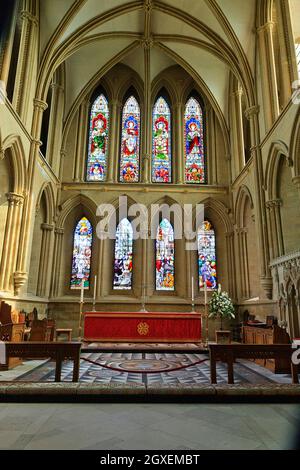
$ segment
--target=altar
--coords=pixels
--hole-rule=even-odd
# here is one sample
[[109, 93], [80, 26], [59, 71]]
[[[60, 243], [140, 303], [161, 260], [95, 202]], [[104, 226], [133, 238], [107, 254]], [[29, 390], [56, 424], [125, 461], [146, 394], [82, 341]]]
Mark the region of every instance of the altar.
[[83, 340], [89, 342], [114, 342], [170, 342], [174, 343], [187, 342], [199, 342], [201, 339], [201, 315], [197, 313], [172, 312], [168, 313], [156, 312], [84, 312], [84, 331]]

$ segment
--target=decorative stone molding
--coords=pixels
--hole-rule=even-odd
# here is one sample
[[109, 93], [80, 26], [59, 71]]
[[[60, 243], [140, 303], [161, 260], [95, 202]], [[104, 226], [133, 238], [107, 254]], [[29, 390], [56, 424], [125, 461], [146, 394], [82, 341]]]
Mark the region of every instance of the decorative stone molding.
[[148, 50], [152, 48], [154, 46], [155, 42], [152, 36], [148, 36], [150, 37], [144, 37], [144, 38], [140, 40], [140, 44], [142, 48]]
[[6, 194], [7, 198], [8, 201], [10, 206], [19, 206], [23, 204], [24, 200], [24, 196], [16, 193], [11, 192]]
[[274, 199], [272, 200], [266, 201], [266, 203], [265, 204], [267, 209], [269, 209], [269, 210], [274, 208], [275, 207], [280, 207], [282, 204], [282, 200], [280, 199]]
[[15, 295], [18, 295], [22, 286], [25, 285], [28, 278], [28, 274], [25, 272], [14, 272], [14, 285]]
[[53, 225], [45, 223], [42, 223], [41, 225], [41, 229], [44, 231], [53, 231], [54, 227]]
[[20, 15], [22, 20], [26, 20], [30, 22], [35, 26], [38, 26], [39, 22], [38, 18], [29, 12], [25, 10], [23, 10]]
[[255, 115], [259, 114], [260, 110], [260, 106], [256, 105], [258, 106], [253, 106], [245, 110], [245, 115], [248, 120], [252, 119]]
[[300, 188], [300, 176], [295, 176], [297, 177], [293, 177], [292, 180], [293, 184], [295, 184], [295, 185], [299, 190]]
[[261, 285], [263, 288], [268, 299], [272, 299], [273, 287], [273, 281], [272, 277], [264, 277], [262, 278], [261, 279]]
[[34, 100], [34, 105], [35, 107], [40, 109], [44, 111], [48, 108], [48, 104], [45, 102], [41, 100], [35, 99]]
[[153, 1], [151, 0], [144, 0], [144, 9], [146, 13], [151, 13], [153, 8]]

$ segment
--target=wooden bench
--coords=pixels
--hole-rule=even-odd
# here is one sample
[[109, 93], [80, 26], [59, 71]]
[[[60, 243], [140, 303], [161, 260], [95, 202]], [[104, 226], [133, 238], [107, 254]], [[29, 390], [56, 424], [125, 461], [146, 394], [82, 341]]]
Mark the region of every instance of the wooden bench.
[[43, 358], [50, 358], [56, 361], [55, 376], [55, 382], [61, 382], [61, 376], [62, 362], [65, 360], [73, 360], [74, 364], [73, 369], [73, 382], [78, 382], [79, 378], [80, 356], [81, 346], [81, 342], [17, 342], [19, 343], [6, 342], [6, 354], [7, 358], [14, 357], [35, 359], [36, 358], [40, 359]]
[[299, 384], [298, 373], [298, 366], [292, 363], [291, 358], [294, 351], [295, 351], [290, 344], [263, 345], [251, 344], [209, 344], [210, 362], [211, 384], [217, 384], [216, 362], [221, 361], [227, 363], [228, 369], [228, 384], [234, 384], [234, 376], [233, 365], [236, 359], [246, 359], [250, 360], [257, 359], [278, 359], [278, 360], [283, 358], [288, 359], [291, 366], [292, 384]]

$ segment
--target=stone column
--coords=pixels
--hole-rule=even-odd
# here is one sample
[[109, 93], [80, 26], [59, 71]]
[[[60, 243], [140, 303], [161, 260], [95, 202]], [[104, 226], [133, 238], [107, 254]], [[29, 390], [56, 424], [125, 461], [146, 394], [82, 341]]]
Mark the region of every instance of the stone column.
[[56, 143], [59, 137], [57, 134], [58, 128], [58, 122], [61, 117], [62, 120], [62, 116], [59, 116], [58, 110], [59, 106], [59, 101], [60, 95], [63, 91], [62, 87], [56, 83], [53, 83], [50, 85], [51, 89], [51, 104], [49, 120], [48, 138], [47, 145], [46, 153], [45, 157], [51, 167], [53, 168], [53, 164], [55, 160], [55, 155], [56, 147], [55, 143]]
[[278, 82], [277, 84], [276, 67], [274, 53], [273, 34], [274, 26], [274, 22], [269, 22], [259, 28], [258, 27], [259, 50], [260, 54], [261, 74], [262, 92], [264, 104], [264, 109], [265, 125], [266, 131], [270, 129], [279, 115]]
[[206, 158], [207, 164], [207, 180], [208, 184], [217, 185], [218, 183], [218, 173], [216, 155], [217, 157], [216, 143], [215, 114], [213, 108], [209, 105], [206, 110], [207, 120], [207, 160]]
[[[143, 166], [142, 183], [148, 183], [152, 180], [151, 173], [151, 166], [152, 144], [152, 123], [151, 100], [151, 82], [150, 71], [151, 49], [153, 46], [153, 38], [149, 34], [149, 30], [145, 38], [140, 42], [144, 52], [144, 114], [143, 118], [144, 126], [144, 133], [142, 157], [143, 157]], [[148, 25], [150, 24], [150, 20], [151, 8], [147, 12], [146, 10], [145, 20]]]
[[36, 167], [36, 162], [39, 154], [39, 150], [41, 143], [39, 139], [40, 136], [43, 112], [47, 107], [47, 103], [43, 101], [35, 99], [34, 102], [34, 110], [31, 133], [32, 137], [29, 158], [27, 174], [27, 180], [28, 196], [25, 201], [22, 219], [19, 248], [16, 273], [19, 280], [25, 279], [29, 261], [28, 257], [28, 253], [30, 233], [30, 226], [32, 218], [31, 216], [34, 179], [34, 175]]
[[44, 223], [41, 225], [42, 233], [42, 237], [40, 257], [39, 266], [38, 278], [37, 287], [37, 296], [44, 297], [47, 295], [47, 287], [49, 267], [50, 250], [51, 240], [51, 234], [54, 228], [51, 224]]
[[13, 288], [13, 276], [15, 269], [17, 253], [18, 253], [18, 245], [23, 204], [24, 200], [24, 196], [16, 193], [7, 193], [8, 207], [5, 230], [0, 271], [0, 290], [9, 291]]
[[74, 182], [81, 182], [85, 180], [85, 165], [87, 153], [86, 144], [86, 138], [88, 123], [88, 110], [89, 104], [87, 101], [83, 101], [80, 106], [78, 111], [77, 132], [75, 153], [74, 170]]
[[112, 100], [110, 110], [110, 142], [108, 159], [107, 176], [107, 182], [111, 183], [114, 182], [118, 182], [119, 156], [119, 137], [120, 119], [120, 115], [121, 103], [116, 100]]
[[267, 298], [272, 299], [272, 287], [273, 283], [269, 263], [270, 259], [267, 227], [266, 208], [265, 206], [264, 179], [261, 150], [260, 145], [259, 120], [258, 121], [259, 106], [254, 106], [246, 110], [245, 116], [250, 120], [251, 140], [252, 145], [251, 152], [253, 157], [254, 169], [254, 176], [256, 199], [257, 223], [259, 247], [259, 252], [261, 279], [261, 285]]
[[231, 232], [225, 232], [226, 244], [227, 261], [228, 265], [228, 286], [229, 294], [232, 298], [236, 299], [237, 297], [236, 286], [236, 271], [235, 267], [234, 244], [234, 233], [233, 231]]
[[236, 229], [238, 245], [239, 255], [239, 267], [241, 286], [241, 297], [244, 299], [250, 297], [248, 266], [247, 238], [247, 228], [240, 228]]
[[54, 298], [58, 296], [59, 284], [59, 279], [61, 262], [62, 252], [62, 248], [64, 229], [60, 227], [56, 227], [54, 231], [55, 238], [54, 241], [53, 262], [52, 269], [51, 284], [50, 293], [50, 297]]
[[173, 133], [173, 141], [175, 145], [173, 149], [174, 161], [173, 167], [176, 171], [175, 175], [173, 171], [173, 181], [179, 184], [185, 184], [185, 154], [184, 150], [183, 125], [183, 106], [180, 102], [175, 104], [174, 109], [175, 124], [174, 129], [176, 130], [176, 134]]
[[13, 107], [15, 108], [23, 122], [26, 122], [30, 93], [30, 89], [32, 85], [32, 81], [34, 69], [33, 64], [37, 46], [38, 38], [38, 28], [39, 22], [37, 17], [30, 12], [30, 6], [29, 2], [24, 2], [24, 9], [21, 14], [22, 22], [22, 26], [20, 46], [16, 76], [15, 87], [13, 101]]
[[242, 89], [238, 89], [237, 91], [233, 93], [234, 97], [235, 109], [235, 128], [236, 132], [235, 136], [236, 140], [236, 149], [238, 160], [238, 165], [237, 172], [239, 173], [242, 169], [245, 164], [245, 156], [244, 133], [243, 118], [242, 103], [242, 99], [243, 93]]
[[275, 200], [270, 200], [266, 202], [266, 206], [268, 210], [269, 217], [270, 237], [270, 243], [273, 249], [273, 259], [284, 255], [284, 246], [281, 221], [280, 208], [283, 202], [279, 199], [273, 199]]

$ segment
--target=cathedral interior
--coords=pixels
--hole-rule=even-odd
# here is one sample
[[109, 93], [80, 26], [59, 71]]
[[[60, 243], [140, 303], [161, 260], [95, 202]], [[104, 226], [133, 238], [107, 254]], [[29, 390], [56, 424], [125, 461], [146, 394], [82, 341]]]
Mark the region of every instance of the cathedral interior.
[[[225, 323], [237, 341], [237, 326], [248, 317], [262, 324], [272, 317], [292, 338], [300, 338], [300, 0], [12, 0], [1, 2], [0, 43], [0, 300], [10, 305], [12, 310], [26, 314], [35, 311], [38, 319], [52, 319], [59, 328], [71, 328], [76, 339], [80, 304], [84, 311], [138, 313], [141, 307], [154, 314], [159, 312], [184, 314], [191, 312], [191, 306], [200, 314], [218, 287], [227, 292], [235, 308], [235, 320]], [[145, 228], [143, 237], [133, 238], [133, 214], [138, 204], [148, 209], [163, 205], [171, 210], [169, 217], [159, 217], [153, 238]], [[171, 209], [175, 205], [182, 209], [191, 204], [193, 225], [197, 228], [197, 249], [186, 250], [187, 232], [180, 238], [174, 237], [175, 216]], [[113, 208], [118, 219], [113, 239], [99, 236], [99, 206]], [[218, 320], [210, 319], [207, 339], [214, 340]], [[204, 218], [198, 226], [196, 205], [204, 205]], [[129, 213], [122, 218], [121, 198], [126, 198]]]

